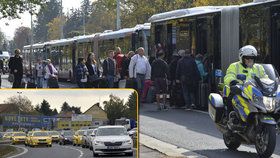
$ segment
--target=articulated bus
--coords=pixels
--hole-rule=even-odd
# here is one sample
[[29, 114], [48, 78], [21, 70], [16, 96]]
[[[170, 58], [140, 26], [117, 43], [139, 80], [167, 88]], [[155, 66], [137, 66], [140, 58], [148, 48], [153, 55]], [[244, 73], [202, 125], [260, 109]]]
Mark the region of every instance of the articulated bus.
[[151, 22], [151, 46], [160, 43], [164, 46], [166, 54], [166, 60], [171, 61], [172, 53], [181, 49], [189, 49], [194, 54], [201, 54], [207, 57], [209, 65], [206, 68], [210, 74], [209, 81], [210, 91], [218, 90], [214, 75], [215, 69], [221, 69], [224, 73], [231, 62], [239, 61], [238, 55], [238, 51], [241, 47], [249, 44], [255, 46], [259, 54], [258, 62], [263, 63], [272, 63], [279, 72], [280, 70], [280, 15], [280, 1], [274, 0], [255, 0], [254, 2], [238, 6], [214, 6], [198, 7], [194, 8], [177, 10], [164, 13], [157, 14], [150, 17], [149, 22]]
[[149, 46], [150, 26], [149, 22], [145, 24], [137, 25], [133, 28], [126, 28], [116, 31], [106, 31], [102, 33], [98, 33], [90, 35], [73, 37], [73, 38], [57, 40], [45, 42], [46, 43], [34, 44], [32, 47], [34, 53], [30, 56], [30, 45], [24, 46], [24, 50], [23, 50], [26, 55], [26, 61], [31, 59], [33, 66], [36, 62], [36, 58], [45, 59], [50, 58], [55, 67], [57, 68], [59, 73], [58, 75], [59, 79], [64, 79], [70, 81], [74, 81], [74, 69], [79, 57], [82, 57], [86, 59], [89, 52], [94, 52], [98, 60], [99, 67], [101, 68], [101, 64], [106, 57], [107, 57], [106, 52], [111, 49], [114, 50], [118, 46], [122, 49], [123, 53], [127, 53], [129, 51], [135, 51], [139, 46], [144, 47], [148, 54]]

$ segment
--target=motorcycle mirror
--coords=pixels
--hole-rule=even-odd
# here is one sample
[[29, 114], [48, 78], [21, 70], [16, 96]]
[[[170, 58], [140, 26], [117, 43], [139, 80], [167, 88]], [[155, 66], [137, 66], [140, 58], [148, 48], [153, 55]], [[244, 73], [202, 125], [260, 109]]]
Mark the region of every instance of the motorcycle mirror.
[[246, 75], [242, 74], [238, 74], [237, 77], [237, 79], [243, 81], [243, 83], [246, 79]]

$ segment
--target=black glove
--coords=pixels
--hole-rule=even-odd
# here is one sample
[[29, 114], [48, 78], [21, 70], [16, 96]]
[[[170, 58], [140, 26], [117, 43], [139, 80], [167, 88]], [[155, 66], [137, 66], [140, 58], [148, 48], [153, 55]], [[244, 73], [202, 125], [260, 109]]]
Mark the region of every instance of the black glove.
[[232, 85], [234, 86], [230, 86], [230, 92], [235, 95], [239, 95], [243, 92], [242, 91], [237, 85]]
[[230, 83], [230, 87], [233, 86], [237, 85], [237, 83], [240, 83], [236, 80], [232, 80]]

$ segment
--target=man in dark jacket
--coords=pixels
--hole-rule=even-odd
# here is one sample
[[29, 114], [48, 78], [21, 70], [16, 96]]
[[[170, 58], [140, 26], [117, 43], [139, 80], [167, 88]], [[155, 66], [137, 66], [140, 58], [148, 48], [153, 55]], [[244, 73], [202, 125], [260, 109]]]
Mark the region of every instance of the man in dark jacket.
[[23, 75], [23, 60], [20, 56], [20, 51], [21, 50], [17, 49], [15, 51], [15, 56], [10, 58], [9, 64], [8, 64], [10, 71], [10, 73], [14, 74], [14, 80], [12, 88], [21, 88], [21, 83]]
[[200, 76], [198, 68], [197, 68], [195, 60], [191, 56], [191, 52], [188, 50], [185, 51], [185, 56], [181, 58], [178, 62], [176, 72], [176, 78], [178, 83], [180, 81], [182, 86], [184, 99], [185, 101], [186, 108], [189, 109], [193, 106], [197, 105], [197, 95], [198, 83], [200, 79]]
[[113, 50], [109, 50], [108, 53], [108, 58], [104, 60], [103, 64], [102, 68], [103, 66], [103, 78], [106, 78], [108, 83], [108, 88], [113, 88], [114, 86], [114, 80], [116, 76], [116, 63], [114, 59], [113, 60], [114, 55], [114, 51]]
[[156, 91], [156, 97], [158, 106], [158, 110], [165, 109], [167, 108], [165, 104], [166, 103], [167, 95], [167, 82], [168, 74], [169, 70], [168, 65], [163, 59], [164, 58], [164, 54], [162, 51], [155, 55], [157, 55], [157, 59], [154, 60], [151, 66], [151, 78], [155, 85]]

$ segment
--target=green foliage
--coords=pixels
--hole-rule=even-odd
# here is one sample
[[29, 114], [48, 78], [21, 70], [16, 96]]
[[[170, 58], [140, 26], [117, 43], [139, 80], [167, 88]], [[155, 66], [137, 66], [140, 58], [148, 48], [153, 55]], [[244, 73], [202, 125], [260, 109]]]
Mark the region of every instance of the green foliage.
[[14, 37], [13, 41], [15, 42], [15, 47], [20, 49], [22, 50], [24, 46], [30, 44], [31, 38], [31, 29], [27, 27], [22, 27], [24, 26], [17, 28], [15, 31]]
[[57, 114], [57, 113], [56, 109], [52, 110], [50, 107], [50, 104], [45, 100], [43, 100], [41, 104], [42, 105], [38, 105], [35, 107], [35, 111], [36, 110], [43, 115], [48, 116], [52, 116]]
[[35, 41], [38, 42], [44, 42], [48, 40], [47, 36], [48, 34], [48, 28], [47, 24], [49, 23], [55, 18], [59, 16], [61, 6], [58, 0], [50, 0], [42, 7], [41, 7], [39, 12], [37, 16], [37, 21], [34, 29], [35, 37]]
[[127, 108], [124, 104], [124, 101], [122, 100], [118, 97], [111, 95], [110, 94], [110, 98], [109, 101], [104, 101], [103, 104], [105, 105], [104, 108], [104, 109], [107, 114], [107, 116], [109, 120], [109, 124], [114, 125], [115, 123], [115, 119], [120, 119], [118, 118], [124, 117], [124, 115], [126, 112]]
[[137, 120], [137, 93], [135, 91], [131, 94], [130, 94], [129, 98], [126, 104], [127, 108], [128, 106], [127, 112], [127, 116], [128, 118], [132, 118], [136, 120]]
[[80, 10], [76, 9], [77, 10], [72, 10], [72, 11], [68, 17], [67, 15], [66, 21], [64, 25], [63, 32], [64, 30], [64, 35], [66, 35], [66, 38], [74, 37], [74, 34], [75, 36], [78, 31], [80, 35], [80, 32], [82, 32], [83, 20], [83, 14]]
[[1, 30], [0, 28], [0, 50], [3, 50], [2, 44], [3, 45], [6, 39], [4, 34]]
[[81, 113], [81, 108], [79, 107], [72, 106], [72, 107], [66, 102], [65, 101], [61, 107], [61, 113], [68, 112], [72, 112], [72, 111], [76, 114], [81, 114], [82, 112]]
[[[10, 17], [14, 18], [18, 17], [18, 13], [23, 13], [25, 11], [30, 11], [31, 9], [30, 4], [37, 6], [39, 5], [43, 5], [46, 1], [47, 0], [1, 0], [0, 3], [0, 19], [3, 18]], [[34, 11], [34, 8], [33, 9]]]
[[226, 5], [235, 5], [247, 3], [252, 2], [252, 0], [232, 0], [228, 1], [224, 0], [196, 0], [193, 4], [193, 6], [204, 6], [211, 5], [215, 6]]

